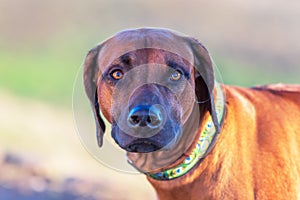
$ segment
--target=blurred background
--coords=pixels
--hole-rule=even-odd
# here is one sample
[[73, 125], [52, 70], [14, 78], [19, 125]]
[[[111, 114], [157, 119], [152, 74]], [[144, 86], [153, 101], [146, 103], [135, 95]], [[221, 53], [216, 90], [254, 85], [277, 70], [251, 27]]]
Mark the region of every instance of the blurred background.
[[72, 114], [72, 94], [74, 80], [88, 50], [108, 37], [123, 29], [148, 26], [170, 28], [199, 39], [209, 50], [222, 76], [224, 83], [245, 86], [250, 86], [271, 83], [300, 83], [300, 1], [292, 0], [274, 0], [270, 1], [248, 0], [243, 1], [229, 0], [225, 2], [186, 0], [159, 1], [117, 0], [107, 1], [99, 0], [73, 1], [0, 0], [0, 199], [44, 199], [155, 199], [154, 191], [143, 175], [133, 175], [121, 173], [103, 166], [91, 157], [81, 144], [76, 132]]

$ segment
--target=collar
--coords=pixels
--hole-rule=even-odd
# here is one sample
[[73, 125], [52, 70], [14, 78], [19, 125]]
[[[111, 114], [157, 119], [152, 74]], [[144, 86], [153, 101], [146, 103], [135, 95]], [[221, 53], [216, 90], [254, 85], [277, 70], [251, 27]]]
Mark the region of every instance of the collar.
[[[165, 170], [157, 173], [152, 173], [150, 172], [145, 174], [152, 178], [158, 180], [171, 180], [175, 179], [184, 175], [188, 172], [202, 159], [211, 151], [219, 134], [216, 130], [213, 122], [211, 116], [209, 116], [206, 121], [203, 129], [196, 145], [189, 156], [185, 158], [186, 159], [174, 167]], [[225, 97], [223, 93], [222, 89], [219, 83], [215, 82], [216, 93], [215, 106], [217, 114], [218, 122], [221, 124], [225, 115]]]

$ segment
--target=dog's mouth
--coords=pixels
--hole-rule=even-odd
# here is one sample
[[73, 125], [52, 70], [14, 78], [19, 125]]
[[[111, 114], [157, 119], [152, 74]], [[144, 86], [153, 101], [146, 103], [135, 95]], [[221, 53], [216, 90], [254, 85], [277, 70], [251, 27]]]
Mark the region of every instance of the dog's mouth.
[[132, 142], [125, 147], [126, 151], [130, 152], [141, 153], [147, 153], [156, 151], [162, 148], [162, 146], [155, 142], [148, 139], [137, 139]]

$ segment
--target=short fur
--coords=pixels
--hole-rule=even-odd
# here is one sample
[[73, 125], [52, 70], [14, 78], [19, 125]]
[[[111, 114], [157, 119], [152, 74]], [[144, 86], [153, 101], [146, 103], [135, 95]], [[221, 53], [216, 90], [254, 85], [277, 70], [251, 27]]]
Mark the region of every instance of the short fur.
[[[166, 181], [155, 180], [149, 177], [148, 179], [155, 189], [159, 199], [165, 200], [186, 199], [287, 199], [300, 199], [300, 85], [273, 85], [251, 88], [245, 88], [222, 85], [226, 95], [226, 115], [220, 131], [220, 135], [212, 151], [193, 169], [187, 174], [174, 180]], [[121, 32], [90, 51], [85, 62], [84, 78], [86, 91], [94, 110], [97, 127], [97, 138], [101, 147], [103, 131], [105, 127], [101, 118], [97, 113], [98, 102], [104, 115], [111, 123], [111, 112], [112, 101], [119, 101], [116, 99], [112, 99], [111, 90], [102, 80], [101, 73], [109, 64], [107, 56], [121, 49], [132, 49], [138, 44], [138, 38], [150, 38], [148, 42], [155, 43], [159, 40], [164, 40], [183, 43], [182, 47], [193, 54], [195, 67], [200, 66], [199, 70], [202, 81], [198, 80], [196, 73], [192, 72], [196, 95], [200, 96], [201, 92], [205, 94], [212, 92], [214, 83], [212, 64], [209, 54], [202, 44], [191, 38], [163, 29], [139, 29]], [[202, 112], [209, 112], [215, 120], [214, 102], [212, 100]], [[161, 55], [155, 55], [151, 59], [158, 63]], [[131, 63], [131, 59], [125, 59], [126, 63]], [[203, 85], [203, 80], [206, 84], [206, 89]], [[96, 89], [98, 92], [95, 99]], [[200, 128], [195, 135], [199, 134]], [[150, 59], [144, 61], [146, 64]], [[217, 127], [220, 125], [215, 123]]]

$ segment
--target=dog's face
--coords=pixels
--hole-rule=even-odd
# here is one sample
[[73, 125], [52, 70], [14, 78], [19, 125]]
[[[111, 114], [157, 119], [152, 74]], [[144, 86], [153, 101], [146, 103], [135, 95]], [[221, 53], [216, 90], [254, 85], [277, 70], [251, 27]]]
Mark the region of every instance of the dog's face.
[[[117, 144], [133, 155], [140, 154], [136, 161], [145, 162], [139, 159], [152, 153], [162, 161], [170, 157], [176, 161], [176, 156], [170, 156], [170, 152], [175, 152], [174, 154], [182, 155], [193, 140], [196, 133], [192, 127], [198, 127], [201, 122], [201, 117], [208, 113], [211, 115], [217, 130], [219, 127], [215, 112], [213, 92], [214, 86], [214, 79], [212, 63], [208, 52], [197, 40], [163, 29], [136, 29], [121, 32], [89, 51], [84, 64], [84, 79], [85, 89], [92, 106], [96, 122], [98, 145], [102, 147], [102, 137], [105, 130], [105, 125], [100, 115], [100, 110], [108, 121], [113, 125], [111, 134]], [[200, 105], [196, 101], [205, 102]]]
[[[112, 125], [112, 136], [117, 144], [122, 148], [129, 152], [136, 152], [143, 153], [155, 151], [165, 147], [167, 148], [171, 145], [175, 145], [181, 136], [182, 130], [182, 121], [189, 109], [181, 105], [191, 104], [191, 92], [190, 88], [194, 88], [194, 76], [193, 68], [187, 61], [175, 54], [159, 49], [146, 48], [129, 52], [115, 59], [104, 71], [102, 76], [98, 81], [98, 94], [100, 106], [105, 117], [109, 120]], [[110, 98], [110, 104], [106, 101]]]

